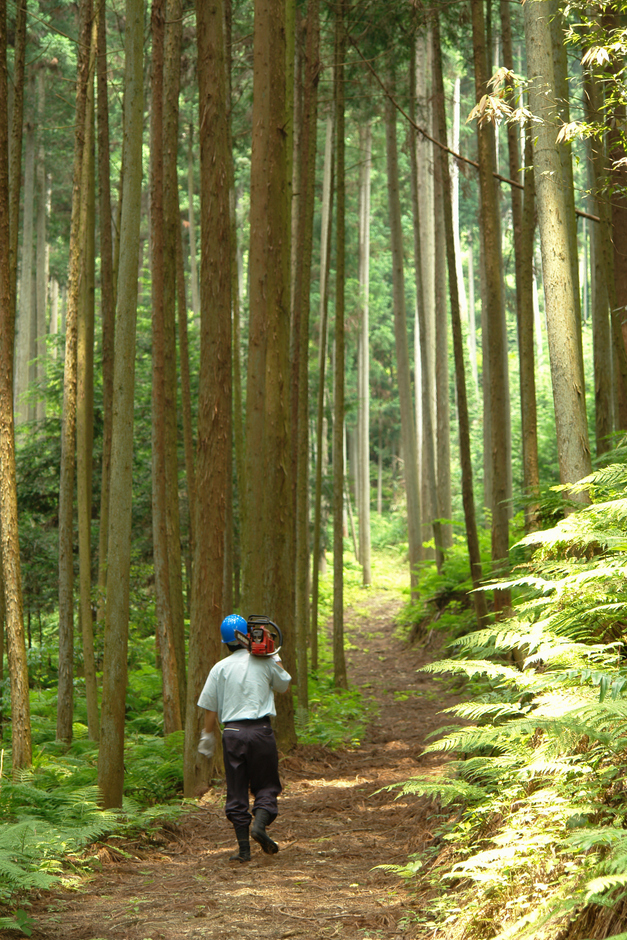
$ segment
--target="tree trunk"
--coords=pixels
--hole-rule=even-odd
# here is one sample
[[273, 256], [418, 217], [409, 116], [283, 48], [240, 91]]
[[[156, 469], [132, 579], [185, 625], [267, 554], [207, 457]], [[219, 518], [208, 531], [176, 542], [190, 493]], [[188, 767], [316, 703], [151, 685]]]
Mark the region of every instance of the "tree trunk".
[[[493, 175], [495, 167], [493, 126], [478, 121], [477, 132], [481, 201], [481, 226], [485, 276], [489, 371], [489, 405], [492, 433], [489, 444], [490, 450], [492, 493], [491, 509], [492, 521], [492, 544], [491, 551], [493, 571], [497, 573], [507, 565], [509, 550], [509, 510], [508, 506], [509, 460], [509, 448], [503, 445], [503, 432], [507, 436], [510, 422], [507, 365], [507, 340], [504, 320], [500, 220], [496, 181]], [[476, 100], [478, 104], [487, 91], [488, 70], [482, 0], [471, 0]], [[507, 609], [511, 603], [509, 591], [496, 591], [494, 597], [495, 613]]]
[[[13, 366], [15, 325], [11, 278], [11, 253], [12, 235], [10, 225], [8, 118], [7, 109], [7, 66], [6, 0], [0, 0], [0, 525], [3, 575], [6, 604], [6, 626], [11, 695], [11, 713], [12, 767], [16, 780], [20, 770], [29, 766], [32, 760], [28, 670], [24, 635], [18, 524], [13, 407]], [[19, 169], [14, 161], [12, 170], [19, 180]], [[18, 217], [11, 214], [11, 220]]]
[[166, 513], [169, 567], [169, 583], [173, 641], [179, 692], [179, 705], [182, 723], [185, 719], [186, 687], [185, 617], [184, 610], [179, 502], [177, 405], [176, 292], [177, 277], [176, 258], [177, 231], [180, 227], [177, 160], [178, 148], [180, 78], [182, 38], [182, 0], [166, 0], [165, 67], [164, 80], [163, 169], [165, 185], [164, 202], [164, 230], [165, 246], [164, 269], [165, 371], [166, 484]]
[[157, 638], [161, 661], [163, 681], [164, 732], [168, 734], [181, 729], [181, 712], [173, 625], [167, 516], [168, 485], [167, 442], [167, 422], [166, 411], [168, 403], [166, 360], [168, 342], [165, 305], [165, 271], [166, 265], [165, 236], [164, 136], [163, 132], [164, 92], [165, 0], [153, 0], [151, 18], [152, 34], [151, 156], [151, 184], [150, 188], [152, 288], [152, 506]]
[[405, 485], [407, 506], [408, 544], [412, 600], [417, 600], [418, 582], [418, 567], [421, 560], [421, 528], [416, 436], [416, 427], [412, 401], [404, 288], [403, 252], [396, 129], [396, 110], [390, 98], [386, 98], [385, 115], [388, 192], [391, 252], [393, 269], [392, 273], [394, 316], [394, 324], [398, 388], [400, 408]]
[[79, 10], [81, 42], [79, 48], [76, 100], [75, 141], [67, 303], [65, 335], [65, 353], [59, 501], [59, 671], [57, 717], [57, 740], [68, 743], [72, 741], [74, 667], [73, 658], [74, 629], [73, 606], [73, 499], [75, 482], [77, 383], [77, 330], [82, 271], [82, 258], [85, 247], [89, 153], [89, 143], [86, 139], [86, 126], [87, 92], [95, 48], [91, 44], [92, 0], [82, 0]]
[[193, 124], [190, 122], [188, 141], [188, 226], [190, 261], [190, 280], [193, 317], [198, 318], [200, 311], [199, 284], [198, 279], [196, 250], [196, 232], [194, 198], [194, 163], [193, 140]]
[[88, 733], [91, 740], [97, 741], [99, 737], [98, 701], [91, 602], [91, 536], [94, 400], [95, 248], [95, 205], [94, 96], [93, 75], [90, 71], [85, 117], [85, 165], [87, 176], [85, 197], [87, 201], [86, 223], [77, 324], [77, 393], [76, 416], [78, 539], [79, 545], [80, 620], [82, 637], [88, 726]]
[[35, 373], [39, 389], [34, 417], [39, 421], [44, 421], [46, 414], [45, 398], [43, 394], [46, 375], [46, 317], [48, 274], [48, 248], [46, 240], [46, 223], [48, 192], [45, 164], [45, 153], [42, 130], [45, 117], [45, 80], [44, 65], [39, 68], [37, 75], [38, 116], [37, 177], [37, 253], [36, 268], [37, 272], [35, 350], [37, 361]]
[[[549, 14], [536, 0], [528, 0], [524, 7], [528, 70], [530, 110], [542, 121], [535, 126], [534, 161], [539, 226], [541, 238], [544, 291], [555, 412], [559, 467], [561, 483], [573, 483], [590, 473], [591, 463], [585, 405], [584, 378], [579, 344], [568, 230], [566, 225], [567, 211], [562, 187], [554, 182], [561, 179], [561, 160], [555, 142], [556, 133], [552, 50]], [[579, 501], [587, 502], [589, 497], [585, 493], [576, 495]]]
[[337, 688], [347, 688], [347, 680], [344, 646], [343, 593], [343, 549], [344, 467], [343, 440], [345, 409], [344, 402], [345, 336], [345, 247], [346, 243], [345, 220], [345, 108], [344, 67], [346, 47], [345, 18], [347, 0], [336, 0], [335, 19], [335, 92], [337, 159], [336, 182], [337, 192], [336, 247], [335, 360], [334, 382], [333, 421], [333, 639], [334, 682]]
[[[475, 515], [472, 466], [463, 345], [460, 310], [457, 289], [455, 257], [448, 157], [443, 150], [438, 152], [443, 188], [443, 199], [449, 284], [457, 395], [462, 493], [469, 559], [474, 590], [473, 596], [477, 621], [480, 627], [487, 619], [487, 608], [485, 594], [480, 590], [482, 570]], [[437, 139], [446, 141], [446, 125], [445, 104], [441, 65], [441, 55], [438, 20], [433, 19], [434, 81]]]
[[[422, 456], [422, 475], [426, 482], [426, 490], [428, 494], [429, 523], [432, 527], [435, 546], [436, 567], [441, 571], [443, 559], [442, 528], [439, 521], [437, 487], [435, 440], [431, 409], [428, 400], [429, 390], [433, 387], [432, 360], [427, 339], [431, 335], [427, 321], [426, 308], [428, 304], [424, 294], [422, 274], [423, 270], [420, 205], [418, 194], [418, 173], [416, 139], [416, 132], [412, 130], [410, 138], [411, 186], [413, 217], [414, 251], [416, 283], [416, 306], [418, 326], [418, 334], [420, 338], [420, 377], [423, 390], [421, 400], [424, 404], [422, 411], [423, 439]], [[416, 64], [413, 60], [410, 72], [410, 115], [415, 122], [416, 118], [415, 109]], [[423, 520], [426, 507], [423, 502]]]
[[111, 224], [110, 159], [107, 69], [106, 18], [104, 1], [99, 7], [98, 22], [97, 88], [98, 94], [98, 168], [100, 243], [100, 284], [102, 329], [103, 445], [100, 514], [99, 523], [97, 621], [104, 623], [108, 528], [109, 520], [109, 489], [111, 458], [114, 338], [115, 320], [115, 285], [113, 275], [113, 246]]
[[358, 481], [359, 555], [362, 568], [362, 580], [366, 587], [372, 582], [370, 523], [370, 410], [369, 349], [369, 302], [370, 212], [372, 145], [372, 126], [369, 120], [360, 130], [360, 145], [361, 161], [360, 172], [359, 253], [359, 276], [362, 311], [358, 348]]
[[193, 796], [196, 787], [207, 780], [207, 761], [196, 752], [203, 720], [196, 704], [209, 670], [219, 657], [219, 626], [222, 616], [227, 451], [230, 447], [231, 373], [231, 307], [229, 178], [227, 140], [226, 77], [224, 53], [224, 14], [221, 0], [212, 5], [196, 0], [198, 57], [201, 200], [201, 335], [199, 389], [196, 512], [185, 736], [184, 783], [186, 796]]
[[23, 109], [25, 77], [26, 37], [27, 0], [17, 0], [15, 7], [14, 61], [13, 74], [13, 105], [11, 135], [9, 147], [9, 220], [10, 236], [9, 255], [11, 306], [11, 315], [14, 329], [15, 323], [17, 292], [17, 271], [20, 201], [22, 170]]
[[319, 381], [317, 398], [316, 449], [316, 472], [314, 514], [312, 596], [311, 629], [311, 668], [316, 673], [318, 668], [318, 613], [322, 518], [322, 483], [324, 459], [327, 446], [325, 431], [324, 409], [327, 332], [329, 263], [332, 228], [331, 224], [333, 185], [333, 144], [334, 120], [332, 109], [327, 118], [321, 216], [319, 293], [320, 297], [319, 320]]
[[111, 470], [111, 494], [108, 543], [109, 547], [103, 676], [100, 749], [98, 767], [98, 779], [105, 808], [122, 805], [124, 774], [124, 731], [127, 672], [131, 535], [134, 376], [141, 202], [143, 107], [143, 0], [126, 0], [125, 56], [125, 98], [123, 159], [124, 169], [120, 234], [120, 253], [115, 340]]
[[[31, 339], [33, 298], [31, 288], [33, 261], [34, 226], [35, 162], [35, 134], [33, 117], [30, 113], [25, 121], [24, 190], [24, 198], [20, 290], [17, 323], [16, 381], [15, 396], [16, 406], [16, 426], [29, 420], [30, 410], [26, 397], [30, 380]], [[32, 100], [33, 91], [31, 87], [29, 96]]]
[[308, 494], [309, 476], [309, 437], [308, 432], [309, 388], [308, 380], [311, 267], [315, 189], [316, 143], [317, 129], [317, 90], [320, 72], [319, 49], [319, 0], [309, 0], [307, 14], [303, 111], [304, 115], [300, 135], [299, 200], [298, 209], [297, 240], [294, 250], [296, 264], [294, 294], [294, 324], [296, 365], [298, 370], [296, 392], [297, 414], [296, 505], [296, 595], [295, 612], [298, 678], [298, 706], [301, 719], [306, 718], [308, 706], [307, 642], [308, 636], [309, 508]]
[[[612, 370], [607, 364], [613, 364], [608, 288], [613, 272], [605, 270], [604, 257], [610, 253], [609, 244], [606, 248], [603, 243], [610, 240], [608, 197], [601, 191], [605, 175], [606, 158], [604, 141], [590, 138], [588, 142], [590, 187], [592, 193], [590, 211], [599, 217], [601, 223], [591, 226], [592, 319], [594, 384], [595, 396], [595, 437], [597, 458], [610, 449], [610, 436], [613, 430]], [[584, 105], [587, 122], [600, 124], [603, 120], [600, 110], [602, 99], [602, 89], [594, 74], [590, 72], [585, 76], [584, 89]]]
[[[516, 285], [516, 300], [518, 335], [522, 446], [523, 454], [523, 493], [528, 501], [525, 505], [525, 528], [527, 532], [537, 527], [539, 477], [537, 435], [533, 327], [533, 245], [535, 226], [535, 196], [531, 145], [530, 141], [525, 157], [526, 174], [524, 179], [525, 191], [524, 210], [521, 190], [514, 186], [510, 187], [512, 208]], [[504, 66], [510, 70], [514, 70], [509, 2], [500, 0]], [[518, 128], [513, 124], [507, 124], [507, 132], [510, 179], [518, 181], [520, 177], [520, 160], [518, 146]]]

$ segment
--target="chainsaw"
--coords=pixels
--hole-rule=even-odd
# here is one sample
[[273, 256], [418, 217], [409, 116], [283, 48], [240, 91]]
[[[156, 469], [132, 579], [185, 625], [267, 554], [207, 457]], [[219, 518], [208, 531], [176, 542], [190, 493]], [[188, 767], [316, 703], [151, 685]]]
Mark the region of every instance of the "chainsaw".
[[279, 652], [283, 642], [282, 632], [276, 624], [263, 615], [249, 615], [247, 622], [247, 635], [238, 630], [234, 630], [236, 641], [253, 656], [267, 657]]

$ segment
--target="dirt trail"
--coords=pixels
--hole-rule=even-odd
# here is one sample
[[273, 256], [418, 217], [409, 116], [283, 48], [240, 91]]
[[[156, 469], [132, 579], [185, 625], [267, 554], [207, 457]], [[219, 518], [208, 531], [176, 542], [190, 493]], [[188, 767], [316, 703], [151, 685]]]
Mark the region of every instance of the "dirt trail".
[[41, 898], [34, 906], [33, 940], [213, 940], [271, 938], [341, 939], [416, 938], [420, 932], [410, 916], [412, 897], [395, 876], [375, 868], [379, 863], [400, 864], [430, 841], [430, 822], [424, 801], [413, 797], [394, 800], [394, 793], [376, 793], [380, 788], [413, 775], [438, 775], [440, 758], [421, 754], [426, 734], [445, 722], [437, 711], [456, 700], [442, 692], [442, 685], [415, 670], [430, 657], [421, 650], [408, 648], [394, 636], [394, 616], [399, 604], [383, 593], [370, 598], [367, 611], [347, 612], [349, 682], [363, 686], [381, 707], [360, 748], [333, 753], [323, 748], [302, 748], [281, 762], [284, 790], [280, 800], [280, 814], [270, 832], [280, 845], [279, 855], [268, 857], [253, 843], [253, 861], [243, 866], [227, 861], [234, 848], [233, 831], [223, 815], [223, 794], [213, 792], [172, 830], [161, 846], [125, 847], [136, 859], [104, 857], [102, 870], [78, 891], [58, 891]]

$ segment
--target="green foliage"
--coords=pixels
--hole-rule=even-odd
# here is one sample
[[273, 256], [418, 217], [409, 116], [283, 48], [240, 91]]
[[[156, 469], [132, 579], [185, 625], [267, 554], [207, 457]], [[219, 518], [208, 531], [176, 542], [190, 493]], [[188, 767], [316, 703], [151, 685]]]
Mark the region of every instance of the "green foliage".
[[[451, 673], [479, 679], [479, 695], [446, 710], [465, 724], [447, 729], [426, 751], [444, 751], [453, 755], [444, 781], [412, 780], [402, 785], [401, 792], [429, 796], [443, 806], [457, 802], [464, 810], [442, 827], [441, 837], [448, 848], [433, 860], [432, 883], [453, 884], [463, 896], [442, 892], [432, 909], [440, 923], [461, 908], [461, 926], [477, 937], [553, 937], [590, 905], [610, 907], [622, 901], [627, 883], [627, 799], [623, 781], [627, 770], [627, 665], [624, 640], [627, 604], [627, 466], [618, 464], [599, 470], [580, 486], [590, 491], [594, 503], [566, 517], [551, 529], [522, 539], [523, 548], [534, 551], [529, 561], [520, 565], [509, 583], [518, 599], [511, 619], [451, 640], [456, 657], [427, 667], [432, 673]], [[489, 934], [477, 925], [490, 921]]]
[[303, 744], [321, 744], [328, 747], [358, 746], [364, 734], [367, 725], [376, 710], [376, 705], [373, 699], [366, 697], [359, 688], [351, 688], [347, 690], [334, 688], [331, 676], [324, 676], [320, 678], [309, 676], [309, 695], [310, 709], [307, 721], [298, 730], [299, 742]]

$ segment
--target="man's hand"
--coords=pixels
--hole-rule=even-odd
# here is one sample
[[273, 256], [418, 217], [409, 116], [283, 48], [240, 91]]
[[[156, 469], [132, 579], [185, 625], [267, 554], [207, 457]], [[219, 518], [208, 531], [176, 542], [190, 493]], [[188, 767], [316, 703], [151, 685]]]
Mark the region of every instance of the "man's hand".
[[215, 733], [202, 730], [200, 741], [198, 748], [199, 753], [210, 759], [214, 756], [216, 745]]

